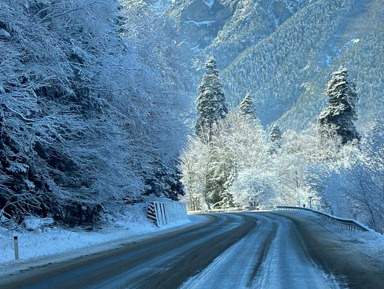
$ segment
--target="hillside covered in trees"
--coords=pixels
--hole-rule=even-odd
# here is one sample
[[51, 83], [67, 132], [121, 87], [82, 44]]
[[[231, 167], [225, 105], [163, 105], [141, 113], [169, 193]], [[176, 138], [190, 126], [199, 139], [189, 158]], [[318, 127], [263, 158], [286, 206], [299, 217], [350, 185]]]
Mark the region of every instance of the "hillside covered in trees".
[[358, 107], [363, 111], [356, 125], [363, 125], [374, 117], [376, 110], [383, 109], [384, 100], [381, 92], [384, 88], [382, 66], [378, 63], [383, 63], [384, 7], [381, 0], [219, 0], [211, 1], [189, 0], [174, 1], [169, 13], [175, 20], [184, 40], [184, 44], [193, 50], [196, 60], [196, 68], [201, 69], [206, 59], [212, 55], [217, 59], [229, 108], [238, 106], [245, 94], [249, 92], [254, 98], [260, 120], [264, 126], [270, 126], [272, 122], [278, 122], [282, 128], [302, 130], [315, 121], [326, 101], [323, 91], [330, 74], [341, 66], [348, 68], [350, 74], [359, 84], [357, 89], [362, 96]]

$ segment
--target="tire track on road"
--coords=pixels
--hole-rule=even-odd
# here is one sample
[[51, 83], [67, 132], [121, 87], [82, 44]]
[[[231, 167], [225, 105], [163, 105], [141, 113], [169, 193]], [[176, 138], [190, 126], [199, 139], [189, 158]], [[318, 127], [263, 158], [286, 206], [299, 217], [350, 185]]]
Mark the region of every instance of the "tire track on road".
[[[240, 215], [245, 220], [241, 225], [231, 230], [221, 234], [213, 238], [206, 242], [202, 242], [194, 247], [189, 251], [175, 258], [168, 270], [163, 271], [153, 275], [144, 282], [142, 282], [138, 288], [178, 288], [189, 277], [198, 274], [211, 263], [220, 255], [232, 245], [239, 241], [248, 233], [256, 227], [256, 221], [254, 218], [244, 215]], [[168, 277], [172, 275], [172, 279]]]
[[302, 240], [298, 230], [290, 220], [282, 216], [267, 213], [265, 216], [275, 221], [278, 225], [277, 233], [272, 243], [268, 254], [261, 265], [260, 269], [255, 277], [254, 281], [250, 287], [255, 288], [293, 289], [299, 288], [328, 289], [332, 288], [337, 289], [341, 288], [339, 284], [332, 275], [326, 274], [314, 261], [310, 255], [307, 248]]
[[277, 234], [277, 224], [274, 222], [272, 222], [272, 229], [268, 234], [263, 242], [263, 245], [261, 249], [260, 253], [257, 258], [255, 265], [253, 266], [253, 270], [251, 275], [250, 275], [247, 283], [247, 287], [251, 287], [257, 274], [260, 270], [263, 262], [266, 258], [270, 249], [271, 245]]
[[211, 263], [199, 274], [192, 277], [184, 282], [180, 289], [204, 289], [208, 288], [212, 289], [233, 288], [246, 288], [252, 278], [253, 273], [257, 272], [258, 269], [263, 260], [264, 256], [268, 254], [269, 243], [273, 238], [276, 231], [276, 225], [268, 218], [263, 217], [259, 214], [250, 213], [246, 213], [247, 216], [257, 221], [257, 225], [254, 229], [249, 231], [243, 238], [231, 246]]

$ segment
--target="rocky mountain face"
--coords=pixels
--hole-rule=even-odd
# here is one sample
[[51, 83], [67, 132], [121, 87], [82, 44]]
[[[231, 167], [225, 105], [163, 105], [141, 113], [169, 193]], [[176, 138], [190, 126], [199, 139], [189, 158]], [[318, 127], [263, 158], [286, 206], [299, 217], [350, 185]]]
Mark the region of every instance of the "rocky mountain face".
[[264, 125], [268, 125], [273, 122], [278, 122], [282, 128], [300, 129], [316, 121], [316, 117], [325, 105], [324, 88], [333, 71], [345, 66], [355, 80], [360, 97], [359, 110], [360, 124], [372, 120], [384, 107], [384, 73], [383, 69], [384, 51], [384, 7], [381, 0], [193, 0], [175, 0], [167, 11], [175, 21], [186, 45], [191, 49], [199, 68], [209, 55], [214, 55], [218, 62], [227, 99], [232, 106], [237, 106], [246, 93], [250, 93], [255, 100], [258, 115]]
[[229, 21], [236, 9], [238, 2], [237, 0], [223, 2], [215, 0], [202, 0], [198, 1], [194, 0], [176, 0], [170, 12], [171, 16], [175, 19], [179, 30], [182, 34], [185, 41], [195, 53], [205, 48], [211, 44], [217, 36], [218, 33], [223, 30], [225, 24]]
[[225, 67], [240, 53], [247, 48], [274, 32], [283, 23], [306, 4], [309, 0], [176, 0], [173, 5], [170, 11], [171, 16], [176, 20], [179, 29], [184, 36], [185, 40], [195, 52], [202, 56], [207, 55], [214, 54], [219, 60], [221, 67]]

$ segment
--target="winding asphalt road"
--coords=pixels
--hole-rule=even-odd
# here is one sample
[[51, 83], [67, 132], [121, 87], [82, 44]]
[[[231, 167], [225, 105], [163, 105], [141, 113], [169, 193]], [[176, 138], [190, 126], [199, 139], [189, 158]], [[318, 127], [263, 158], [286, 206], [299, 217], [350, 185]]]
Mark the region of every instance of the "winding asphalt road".
[[251, 288], [291, 289], [296, 288], [384, 288], [384, 263], [371, 267], [359, 261], [357, 257], [335, 239], [321, 226], [310, 221], [287, 213], [276, 214], [271, 213], [210, 214], [206, 223], [193, 226], [110, 251], [65, 262], [32, 269], [0, 280], [0, 288], [36, 289], [109, 288], [154, 288], [158, 289], [187, 288], [218, 288], [222, 289]]

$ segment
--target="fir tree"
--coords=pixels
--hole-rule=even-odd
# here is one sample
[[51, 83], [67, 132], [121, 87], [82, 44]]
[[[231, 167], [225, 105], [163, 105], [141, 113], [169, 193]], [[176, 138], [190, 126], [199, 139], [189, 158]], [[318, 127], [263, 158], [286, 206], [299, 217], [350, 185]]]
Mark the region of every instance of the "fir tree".
[[329, 98], [328, 104], [318, 117], [318, 121], [320, 128], [320, 134], [323, 139], [329, 139], [335, 136], [340, 137], [342, 145], [343, 144], [360, 139], [359, 135], [355, 127], [354, 122], [357, 118], [356, 107], [358, 100], [358, 96], [355, 83], [348, 79], [348, 70], [344, 68], [333, 73], [331, 79], [327, 85], [326, 93]]
[[282, 133], [279, 127], [277, 126], [279, 125], [274, 124], [270, 133], [270, 140], [272, 143], [279, 142], [281, 141], [282, 137]]
[[219, 77], [219, 72], [217, 69], [216, 60], [211, 56], [205, 64], [205, 66], [208, 70], [203, 76], [200, 84], [198, 88], [198, 95], [196, 101], [198, 113], [198, 116], [195, 128], [197, 136], [201, 139], [203, 143], [209, 143], [212, 139], [217, 121], [225, 117], [228, 112], [225, 102], [225, 96], [223, 92]]
[[272, 153], [276, 153], [277, 151], [281, 146], [282, 137], [282, 133], [278, 125], [274, 124], [270, 133], [269, 138], [271, 145], [269, 151], [272, 155]]
[[246, 115], [244, 116], [250, 115], [248, 116], [254, 117], [255, 115], [255, 107], [251, 96], [248, 92], [239, 106], [241, 116], [242, 115]]

